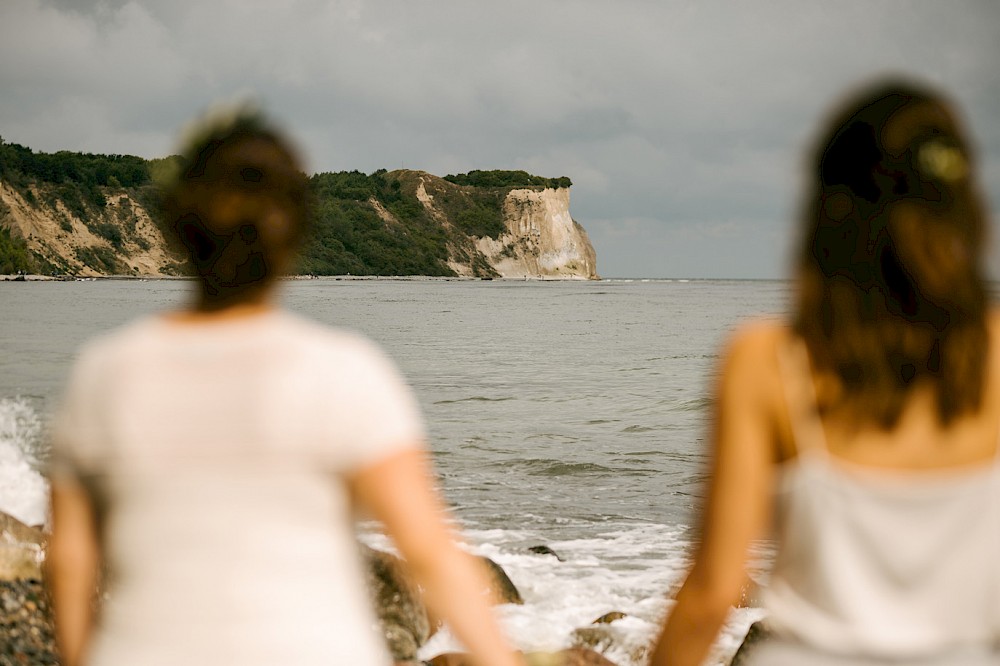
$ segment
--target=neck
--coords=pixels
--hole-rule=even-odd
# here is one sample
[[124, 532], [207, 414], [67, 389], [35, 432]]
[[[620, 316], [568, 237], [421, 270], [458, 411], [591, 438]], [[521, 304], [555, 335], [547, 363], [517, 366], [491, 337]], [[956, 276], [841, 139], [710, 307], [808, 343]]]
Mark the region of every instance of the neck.
[[277, 307], [273, 295], [273, 290], [269, 289], [258, 293], [255, 297], [227, 303], [215, 301], [207, 301], [199, 296], [190, 306], [171, 315], [174, 320], [191, 322], [198, 321], [225, 321], [251, 317], [274, 311]]

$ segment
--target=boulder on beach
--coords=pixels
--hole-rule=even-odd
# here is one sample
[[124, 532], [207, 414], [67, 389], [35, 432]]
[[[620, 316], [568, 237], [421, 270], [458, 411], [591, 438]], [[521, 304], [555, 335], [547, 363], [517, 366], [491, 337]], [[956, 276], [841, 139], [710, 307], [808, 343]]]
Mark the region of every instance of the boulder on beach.
[[757, 621], [751, 625], [742, 643], [730, 662], [730, 666], [739, 666], [746, 663], [755, 645], [769, 636], [769, 632], [763, 621]]
[[560, 562], [566, 561], [556, 552], [548, 546], [544, 545], [536, 545], [528, 548], [528, 551], [534, 554], [545, 555], [549, 555], [555, 557]]
[[[592, 650], [576, 647], [572, 647], [554, 654], [562, 660], [555, 662], [555, 666], [615, 666], [615, 664], [600, 654]], [[531, 654], [527, 655], [529, 666], [546, 666], [543, 662], [532, 661]]]
[[10, 515], [0, 512], [0, 581], [12, 581], [41, 578], [47, 540], [46, 534], [39, 528], [28, 526]]
[[415, 661], [417, 651], [430, 637], [430, 624], [419, 589], [406, 572], [402, 561], [393, 554], [362, 546], [367, 568], [368, 583], [377, 615], [382, 626], [388, 648], [393, 658], [398, 661]]
[[611, 611], [599, 617], [592, 622], [591, 625], [608, 624], [627, 617], [627, 614], [619, 611]]
[[[404, 561], [390, 553], [361, 546], [367, 565], [368, 582], [376, 612], [381, 624], [391, 654], [397, 662], [415, 661], [417, 651], [437, 629], [439, 622], [424, 605], [421, 592], [406, 570]], [[478, 557], [488, 571], [491, 586], [488, 590], [492, 603], [497, 604], [509, 603], [524, 604], [520, 594], [502, 567], [487, 557]]]
[[482, 556], [478, 558], [480, 559], [489, 572], [491, 584], [490, 592], [492, 600], [494, 604], [503, 604], [507, 603], [519, 605], [523, 605], [524, 601], [519, 592], [502, 567], [488, 557]]
[[633, 663], [645, 663], [649, 655], [650, 646], [644, 642], [637, 643], [635, 637], [625, 630], [610, 624], [595, 624], [573, 630], [570, 637], [572, 647], [593, 651], [603, 655], [607, 655], [610, 649], [618, 653], [627, 655], [629, 661]]
[[[5, 664], [8, 657], [17, 660], [9, 663], [42, 664], [56, 664], [51, 615], [47, 593], [42, 582], [47, 535], [40, 529], [26, 525], [12, 516], [0, 512], [0, 639], [0, 664]], [[376, 613], [382, 625], [389, 652], [396, 661], [417, 663], [417, 651], [430, 638], [432, 623], [425, 608], [420, 590], [410, 577], [402, 560], [390, 553], [362, 546], [368, 581]], [[490, 595], [494, 603], [523, 603], [519, 592], [501, 567], [488, 558], [482, 557], [482, 561], [489, 571], [491, 580]]]
[[0, 512], [0, 664], [23, 664], [42, 665], [59, 664], [55, 649], [53, 625], [48, 593], [42, 582], [47, 536], [41, 529], [29, 526], [7, 514]]
[[[574, 647], [555, 652], [531, 652], [524, 655], [526, 663], [530, 666], [615, 666], [615, 664], [598, 653], [588, 649]], [[432, 666], [474, 666], [468, 655], [464, 653], [447, 653], [437, 656], [426, 662]]]

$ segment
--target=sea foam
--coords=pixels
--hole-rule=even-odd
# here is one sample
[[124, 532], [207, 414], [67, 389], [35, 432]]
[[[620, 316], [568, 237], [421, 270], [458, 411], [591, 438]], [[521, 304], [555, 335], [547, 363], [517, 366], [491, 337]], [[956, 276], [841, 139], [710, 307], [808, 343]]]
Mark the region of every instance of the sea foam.
[[[529, 530], [460, 528], [474, 554], [490, 557], [505, 570], [524, 598], [524, 605], [503, 605], [497, 609], [498, 617], [517, 648], [526, 651], [555, 651], [581, 643], [579, 630], [588, 631], [595, 619], [613, 610], [625, 613], [627, 617], [595, 629], [590, 644], [619, 666], [641, 666], [648, 662], [650, 646], [673, 602], [670, 597], [687, 573], [691, 543], [686, 528], [648, 523], [615, 525], [590, 537], [545, 542]], [[734, 609], [715, 643], [707, 663], [720, 665], [728, 662], [740, 644], [750, 624], [764, 615], [760, 609]], [[425, 660], [442, 653], [464, 650], [455, 638], [444, 628], [420, 649], [419, 656]], [[383, 535], [369, 532], [361, 538], [374, 547], [391, 550], [391, 542]], [[529, 552], [530, 544], [547, 545], [557, 556]]]
[[39, 470], [40, 464], [38, 453], [43, 427], [42, 419], [28, 400], [22, 397], [0, 398], [0, 510], [29, 525], [41, 525], [47, 523], [48, 507], [48, 483]]

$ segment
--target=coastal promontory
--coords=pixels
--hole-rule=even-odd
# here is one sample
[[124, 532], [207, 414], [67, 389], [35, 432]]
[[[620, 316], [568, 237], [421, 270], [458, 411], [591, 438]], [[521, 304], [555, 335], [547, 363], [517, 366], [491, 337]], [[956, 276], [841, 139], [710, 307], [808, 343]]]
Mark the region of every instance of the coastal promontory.
[[[584, 229], [570, 216], [570, 179], [537, 177], [522, 171], [478, 171], [441, 177], [417, 170], [377, 171], [367, 174], [356, 171], [315, 174], [309, 177], [313, 200], [311, 230], [296, 272], [308, 275], [405, 276], [415, 275], [463, 277], [597, 279], [595, 252]], [[116, 275], [149, 277], [184, 274], [184, 258], [168, 247], [158, 212], [159, 196], [155, 183], [176, 166], [176, 158], [149, 160], [127, 155], [101, 155], [67, 152], [43, 153], [0, 140], [0, 275], [19, 272], [80, 276]]]

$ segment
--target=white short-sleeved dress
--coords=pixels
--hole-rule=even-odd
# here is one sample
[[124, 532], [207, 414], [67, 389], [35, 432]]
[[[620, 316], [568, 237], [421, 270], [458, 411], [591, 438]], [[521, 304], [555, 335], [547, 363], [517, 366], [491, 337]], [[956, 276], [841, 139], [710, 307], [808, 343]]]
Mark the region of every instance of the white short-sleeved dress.
[[53, 433], [53, 475], [77, 478], [93, 491], [102, 518], [103, 552], [110, 572], [109, 591], [88, 661], [94, 666], [322, 664], [383, 664], [389, 662], [368, 598], [353, 529], [352, 511], [343, 477], [424, 440], [424, 428], [414, 398], [394, 366], [372, 343], [355, 334], [331, 329], [279, 310], [241, 319], [206, 323], [180, 323], [161, 316], [140, 320], [88, 344], [76, 364]]

